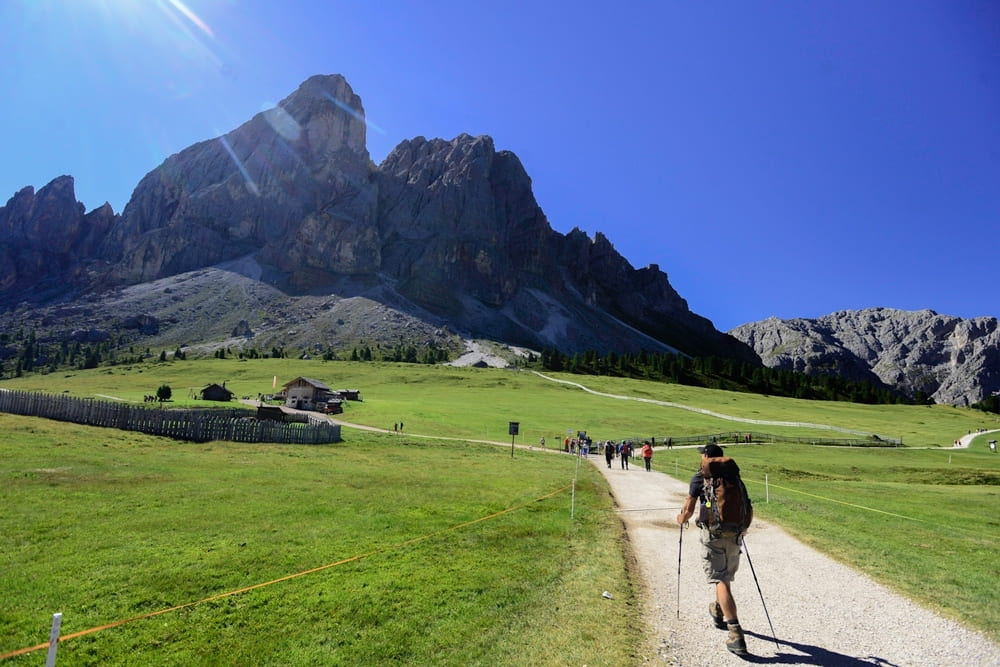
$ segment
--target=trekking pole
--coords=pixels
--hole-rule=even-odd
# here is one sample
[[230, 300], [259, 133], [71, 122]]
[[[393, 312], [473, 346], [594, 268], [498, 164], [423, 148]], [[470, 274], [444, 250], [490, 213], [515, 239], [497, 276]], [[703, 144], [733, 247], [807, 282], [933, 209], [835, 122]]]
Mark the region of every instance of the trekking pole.
[[746, 545], [745, 537], [741, 537], [744, 552], [747, 557], [747, 562], [749, 563], [762, 603], [772, 634], [777, 647], [780, 651], [780, 644], [778, 641], [768, 612], [755, 570], [752, 563], [749, 552]]
[[679, 535], [678, 558], [678, 572], [677, 595], [677, 617], [679, 620], [680, 600], [680, 592], [681, 570], [681, 563], [682, 543], [684, 524], [679, 524]]

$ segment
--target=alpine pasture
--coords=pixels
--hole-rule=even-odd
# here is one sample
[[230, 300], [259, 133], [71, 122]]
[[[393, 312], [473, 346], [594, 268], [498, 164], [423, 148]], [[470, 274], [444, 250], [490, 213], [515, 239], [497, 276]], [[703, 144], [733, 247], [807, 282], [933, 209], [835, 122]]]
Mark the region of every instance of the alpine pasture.
[[[812, 402], [601, 377], [557, 375], [610, 395], [596, 395], [527, 371], [284, 359], [157, 362], [3, 380], [0, 387], [136, 402], [165, 384], [172, 388], [172, 405], [210, 407], [194, 397], [200, 387], [222, 382], [238, 396], [257, 397], [298, 376], [317, 378], [333, 388], [359, 388], [363, 401], [345, 404], [343, 443], [313, 446], [215, 442], [194, 444], [128, 432], [0, 414], [0, 497], [6, 510], [1, 517], [0, 657], [47, 642], [52, 613], [63, 613], [59, 660], [68, 664], [373, 664], [391, 661], [415, 664], [642, 664], [640, 604], [643, 588], [630, 574], [628, 545], [601, 474], [556, 448], [565, 435], [585, 430], [594, 440], [658, 437], [654, 468], [686, 480], [697, 458], [693, 449], [663, 450], [660, 438], [742, 431], [793, 435], [826, 433], [824, 425], [903, 439], [903, 448], [840, 448], [778, 443], [742, 445], [736, 452], [760, 517], [780, 523], [795, 535], [908, 595], [1000, 640], [999, 523], [992, 509], [999, 499], [1000, 456], [988, 452], [985, 435], [964, 450], [951, 447], [955, 439], [978, 429], [1000, 428], [993, 415], [945, 406], [874, 406]], [[38, 664], [38, 651], [7, 657], [10, 664]], [[662, 405], [649, 400], [687, 405], [747, 422]], [[511, 420], [520, 423], [516, 437], [507, 432]]]

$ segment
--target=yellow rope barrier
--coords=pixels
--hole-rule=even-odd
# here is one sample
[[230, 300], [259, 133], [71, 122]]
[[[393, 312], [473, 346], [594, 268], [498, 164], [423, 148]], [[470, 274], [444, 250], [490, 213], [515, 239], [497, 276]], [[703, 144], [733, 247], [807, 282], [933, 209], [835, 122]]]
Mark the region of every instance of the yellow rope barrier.
[[[513, 512], [566, 491], [571, 485], [567, 485], [550, 493], [518, 505], [475, 519], [468, 521], [421, 536], [416, 537], [394, 545], [377, 549], [314, 568], [275, 579], [215, 595], [193, 602], [151, 612], [99, 626], [60, 636], [57, 641], [61, 642], [121, 626], [133, 622], [192, 607], [201, 604], [237, 595], [264, 587], [328, 569], [414, 544], [448, 532], [454, 531]], [[48, 648], [50, 642], [47, 642], [0, 655], [2, 660]]]

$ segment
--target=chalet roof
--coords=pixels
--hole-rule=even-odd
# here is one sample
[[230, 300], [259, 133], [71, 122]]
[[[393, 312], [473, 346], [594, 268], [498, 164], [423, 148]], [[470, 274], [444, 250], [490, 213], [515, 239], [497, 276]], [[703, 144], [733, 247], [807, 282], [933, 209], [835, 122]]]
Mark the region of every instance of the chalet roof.
[[302, 377], [301, 376], [283, 385], [286, 389], [297, 382], [301, 381], [310, 385], [320, 390], [327, 391], [333, 391], [326, 385], [320, 381], [312, 378]]
[[210, 390], [225, 392], [231, 395], [234, 395], [234, 392], [233, 392], [222, 385], [216, 383], [212, 383], [203, 388], [201, 391], [203, 393]]

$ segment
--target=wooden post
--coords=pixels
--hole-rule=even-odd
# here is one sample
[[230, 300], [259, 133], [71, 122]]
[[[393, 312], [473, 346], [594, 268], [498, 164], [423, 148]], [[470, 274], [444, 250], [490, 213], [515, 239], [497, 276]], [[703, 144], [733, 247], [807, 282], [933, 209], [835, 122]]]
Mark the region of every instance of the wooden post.
[[56, 660], [57, 646], [60, 634], [61, 620], [62, 613], [54, 613], [52, 621], [49, 645], [46, 662], [46, 667], [54, 667]]

